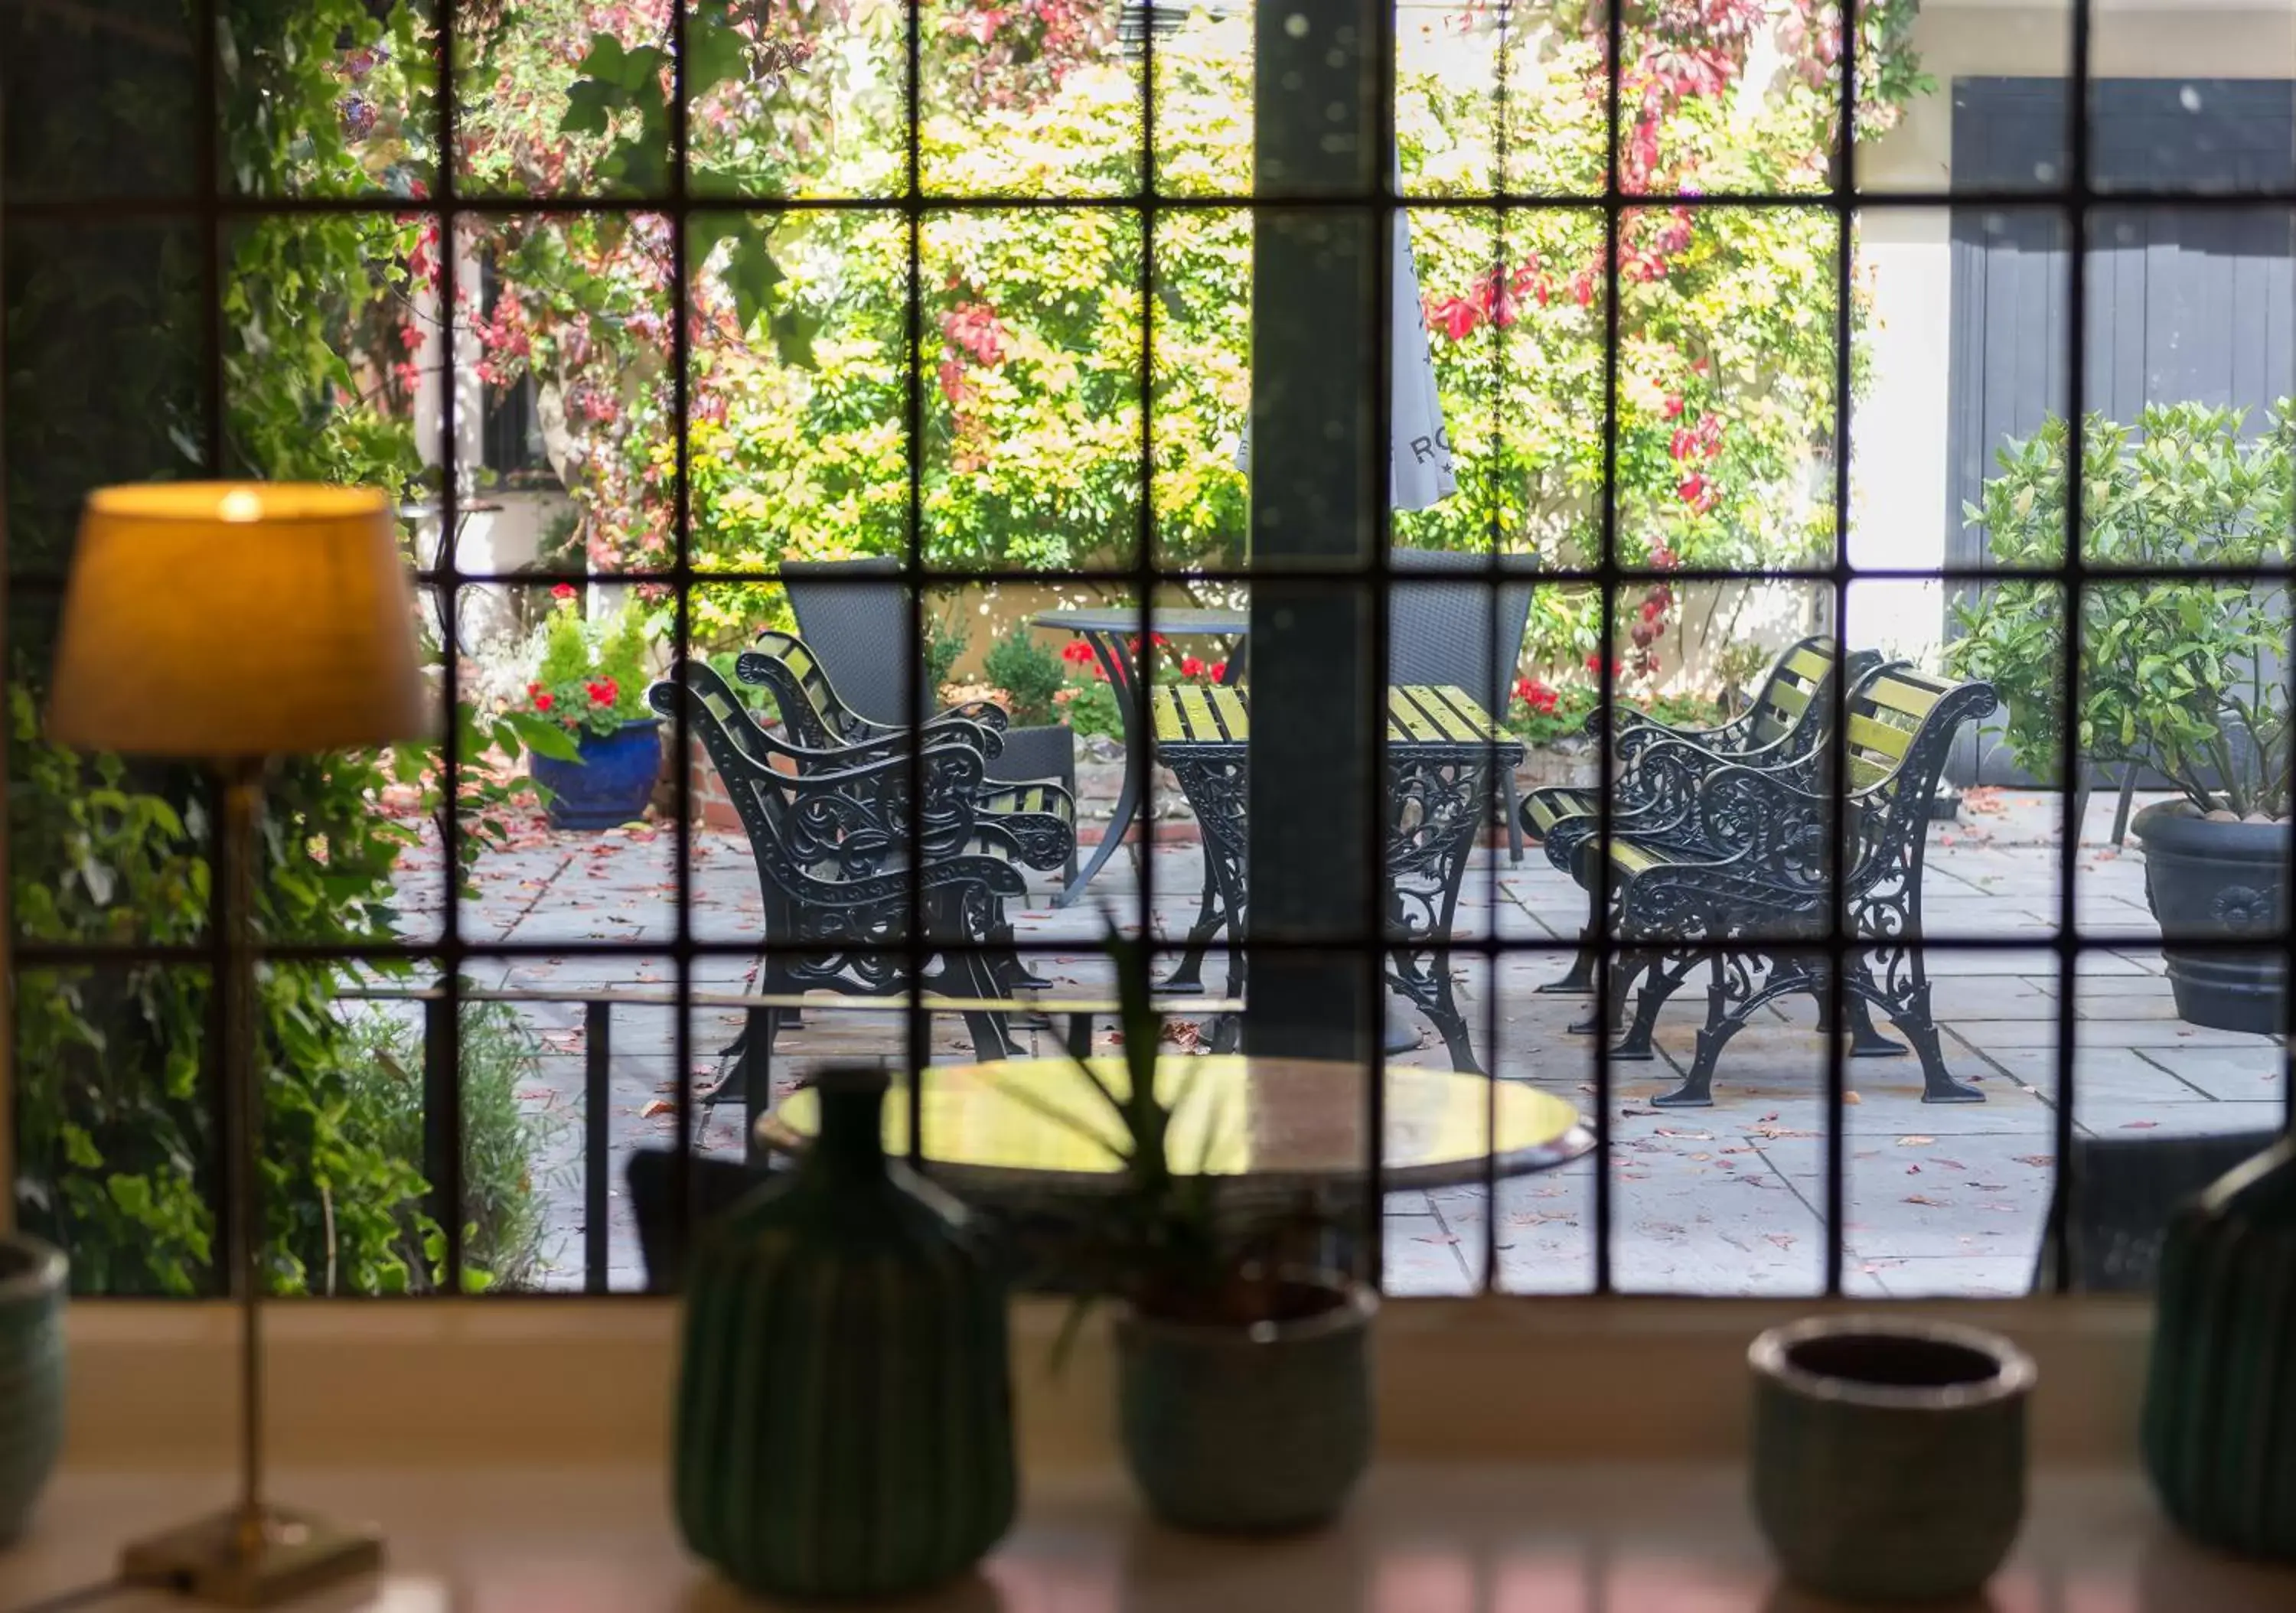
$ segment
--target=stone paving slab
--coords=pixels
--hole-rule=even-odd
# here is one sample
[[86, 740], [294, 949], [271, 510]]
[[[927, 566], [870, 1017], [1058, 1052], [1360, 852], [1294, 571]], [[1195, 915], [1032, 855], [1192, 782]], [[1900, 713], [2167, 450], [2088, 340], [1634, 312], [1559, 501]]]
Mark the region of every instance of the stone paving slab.
[[[2014, 1293], [2030, 1281], [2054, 1150], [2060, 861], [2054, 799], [2004, 792], [1933, 834], [1929, 860], [1931, 935], [2033, 938], [2032, 947], [1929, 946], [1924, 955], [1949, 1069], [1987, 1093], [1982, 1104], [1924, 1105], [1915, 1060], [1848, 1060], [1845, 1284], [1874, 1294]], [[1825, 1051], [1807, 998], [1775, 1003], [1724, 1051], [1710, 1109], [1656, 1110], [1649, 1100], [1682, 1078], [1704, 1010], [1702, 979], [1693, 976], [1660, 1017], [1656, 1062], [1611, 1066], [1613, 1277], [1625, 1290], [1697, 1293], [1809, 1293], [1822, 1277]], [[2173, 1134], [2276, 1125], [2284, 1096], [2283, 1051], [2275, 1040], [2188, 1026], [2175, 1018], [2142, 890], [2142, 855], [2104, 845], [2112, 802], [2092, 803], [2076, 887], [2076, 920], [2116, 945], [2082, 953], [2075, 995], [2084, 1134]], [[559, 993], [673, 986], [677, 971], [662, 951], [676, 933], [673, 835], [553, 835], [485, 858], [457, 917], [470, 943], [629, 942], [629, 955], [471, 956], [472, 983]], [[1448, 960], [1480, 1052], [1502, 1078], [1528, 1080], [1590, 1111], [1596, 1101], [1595, 1043], [1569, 1030], [1591, 1001], [1538, 990], [1564, 971], [1586, 911], [1583, 894], [1535, 849], [1513, 864], [1502, 846], [1479, 850], [1469, 868], [1458, 938], [1509, 944], [1498, 958], [1462, 946]], [[1390, 1196], [1382, 1240], [1389, 1287], [1397, 1293], [1472, 1293], [1496, 1242], [1498, 1288], [1519, 1292], [1582, 1292], [1592, 1281], [1595, 1161], [1500, 1183], [1496, 1228], [1480, 1185]], [[581, 1282], [584, 1019], [578, 1004], [533, 1003], [517, 1010], [537, 1051], [521, 1097], [542, 1127], [534, 1177], [548, 1205], [547, 1281]], [[614, 1288], [643, 1281], [620, 1174], [630, 1151], [674, 1138], [676, 1028], [671, 1011], [624, 1006], [613, 1014], [609, 1250]], [[1015, 929], [1037, 967], [1062, 989], [1104, 991], [1107, 966], [1091, 949], [1108, 912], [1128, 931], [1138, 925], [1143, 868], [1136, 847], [1112, 859], [1084, 904], [1053, 909], [1054, 879], [1036, 879]], [[742, 838], [699, 831], [691, 839], [691, 933], [718, 950], [696, 956], [690, 978], [702, 988], [747, 988], [764, 907]], [[904, 1060], [907, 1044], [901, 1015], [853, 1011], [826, 1003], [778, 1038], [771, 1085], [778, 1095], [831, 1060]], [[1201, 862], [1193, 845], [1163, 845], [1148, 867], [1152, 934], [1175, 942], [1195, 916]], [[436, 935], [446, 890], [434, 847], [405, 858], [399, 906], [408, 938]], [[686, 1023], [687, 1079], [712, 1082], [742, 1015], [696, 1008]], [[728, 1104], [709, 1117], [697, 1139], [706, 1153], [737, 1158], [744, 1147], [741, 1110]], [[936, 1062], [972, 1056], [961, 1020], [936, 1015], [930, 1031]], [[1397, 1061], [1442, 1067], [1447, 1057], [1431, 1026], [1399, 1008], [1421, 1040]], [[1020, 1039], [1041, 1057], [1059, 1051], [1048, 1029], [1021, 1028]], [[1205, 962], [1207, 988], [1221, 989], [1229, 960], [1216, 947]]]

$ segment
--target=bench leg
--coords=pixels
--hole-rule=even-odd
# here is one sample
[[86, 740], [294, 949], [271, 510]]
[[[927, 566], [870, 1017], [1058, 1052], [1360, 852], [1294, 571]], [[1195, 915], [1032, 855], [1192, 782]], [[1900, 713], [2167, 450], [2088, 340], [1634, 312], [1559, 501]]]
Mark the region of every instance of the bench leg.
[[[1611, 1055], [1616, 1059], [1645, 1061], [1653, 1059], [1652, 1035], [1659, 1011], [1698, 963], [1694, 955], [1670, 968], [1652, 954], [1630, 1026]], [[1719, 965], [1718, 958], [1716, 967], [1718, 990]]]
[[1929, 985], [1916, 964], [1903, 1003], [1882, 1004], [1895, 1027], [1906, 1036], [1922, 1062], [1924, 1084], [1923, 1102], [1979, 1102], [1986, 1099], [1982, 1090], [1955, 1079], [1946, 1067], [1939, 1037], [1930, 1011]]
[[[984, 1061], [1023, 1056], [1027, 1051], [1011, 1036], [1003, 1014], [987, 1010], [972, 1010], [962, 1015], [972, 1040], [976, 1060]], [[967, 995], [992, 999], [1004, 994], [999, 989], [997, 963], [984, 954], [969, 952], [947, 961], [947, 971], [954, 984], [964, 986]]]
[[1226, 922], [1221, 911], [1217, 883], [1212, 869], [1210, 850], [1202, 847], [1202, 882], [1198, 913], [1187, 935], [1185, 953], [1177, 966], [1163, 983], [1167, 990], [1201, 990], [1201, 968], [1210, 940]]
[[[1625, 1023], [1628, 996], [1636, 980], [1650, 964], [1652, 955], [1639, 951], [1621, 954], [1610, 964], [1609, 1024], [1599, 1023], [1593, 1011], [1569, 1026], [1570, 1034], [1590, 1036], [1616, 1034]], [[1647, 1059], [1648, 1052], [1640, 1054], [1628, 1053], [1624, 1057]]]
[[1707, 1107], [1712, 1104], [1711, 1084], [1723, 1047], [1742, 1026], [1761, 996], [1760, 993], [1735, 1010], [1731, 1008], [1725, 957], [1718, 953], [1710, 960], [1712, 971], [1708, 994], [1708, 1019], [1696, 1033], [1692, 1067], [1677, 1087], [1652, 1100], [1654, 1108]]
[[748, 1011], [743, 1031], [736, 1040], [734, 1061], [718, 1083], [696, 1095], [704, 1125], [719, 1103], [730, 1101], [742, 1102], [750, 1117], [755, 1117], [760, 1095], [768, 1095], [767, 1071], [775, 1036], [778, 1010], [754, 1008]]
[[[1845, 1010], [1851, 1038], [1849, 1056], [1856, 1058], [1906, 1057], [1911, 1050], [1904, 1044], [1880, 1034], [1873, 1021], [1867, 996], [1853, 987], [1844, 987]], [[1811, 989], [1817, 1006], [1816, 1024], [1820, 1034], [1832, 1034], [1839, 1028], [1832, 1022], [1832, 995], [1823, 970], [1816, 971]], [[1856, 980], [1870, 980], [1862, 964], [1854, 964], [1851, 970]]]

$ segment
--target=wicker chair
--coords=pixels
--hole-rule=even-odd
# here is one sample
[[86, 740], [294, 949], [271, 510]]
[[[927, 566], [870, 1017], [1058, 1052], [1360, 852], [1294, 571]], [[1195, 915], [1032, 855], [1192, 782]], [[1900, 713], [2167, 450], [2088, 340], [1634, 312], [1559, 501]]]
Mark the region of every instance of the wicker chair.
[[[800, 635], [819, 657], [849, 710], [869, 731], [839, 733], [838, 741], [849, 743], [903, 729], [911, 722], [913, 681], [924, 678], [922, 648], [914, 643], [898, 563], [889, 559], [784, 563], [782, 575]], [[991, 782], [1015, 783], [1056, 782], [1072, 798], [1078, 787], [1074, 733], [1064, 725], [1004, 728], [1002, 754], [990, 757], [987, 776]], [[1077, 869], [1071, 851], [1063, 876], [1072, 880]]]
[[[1473, 553], [1396, 549], [1390, 554], [1391, 568], [1399, 579], [1390, 593], [1389, 677], [1390, 684], [1448, 684], [1463, 688], [1495, 718], [1504, 720], [1521, 654], [1534, 585], [1529, 576], [1504, 568], [1494, 585], [1489, 556]], [[1521, 862], [1524, 847], [1517, 787], [1512, 766], [1497, 770], [1512, 862]]]

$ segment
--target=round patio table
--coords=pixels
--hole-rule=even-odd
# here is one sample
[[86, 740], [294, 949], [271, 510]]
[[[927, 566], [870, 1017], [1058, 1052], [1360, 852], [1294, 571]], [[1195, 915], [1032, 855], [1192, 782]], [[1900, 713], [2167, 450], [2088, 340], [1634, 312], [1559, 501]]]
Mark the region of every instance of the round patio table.
[[[1062, 609], [1038, 613], [1030, 619], [1033, 626], [1070, 632], [1083, 639], [1120, 698], [1118, 701], [1125, 756], [1124, 771], [1107, 831], [1076, 876], [1055, 899], [1055, 906], [1066, 906], [1078, 899], [1120, 844], [1134, 818], [1142, 810], [1150, 747], [1136, 731], [1136, 702], [1131, 696], [1135, 662], [1128, 646], [1141, 626], [1141, 613], [1136, 607]], [[1151, 608], [1151, 630], [1170, 635], [1220, 635], [1239, 640], [1237, 651], [1228, 656], [1226, 684], [1240, 680], [1245, 660], [1241, 650], [1250, 633], [1250, 615], [1246, 610], [1184, 608]]]
[[[1158, 1061], [1158, 1088], [1175, 1104], [1168, 1155], [1177, 1167], [1237, 1178], [1239, 1184], [1279, 1192], [1361, 1186], [1366, 1173], [1365, 1067], [1347, 1062], [1234, 1055], [1167, 1055]], [[922, 1099], [924, 1154], [937, 1181], [985, 1202], [1111, 1190], [1119, 1184], [1120, 1123], [1073, 1064], [1062, 1058], [931, 1067]], [[1570, 1102], [1525, 1085], [1439, 1069], [1387, 1067], [1382, 1186], [1390, 1191], [1472, 1184], [1484, 1179], [1486, 1146], [1501, 1177], [1554, 1168], [1589, 1151], [1593, 1135]], [[794, 1093], [756, 1123], [757, 1141], [765, 1149], [801, 1150], [818, 1129], [818, 1095], [808, 1087]], [[883, 1111], [887, 1151], [906, 1156], [909, 1117], [905, 1078], [897, 1074]], [[1095, 1058], [1093, 1070], [1119, 1095], [1129, 1089], [1121, 1059]]]

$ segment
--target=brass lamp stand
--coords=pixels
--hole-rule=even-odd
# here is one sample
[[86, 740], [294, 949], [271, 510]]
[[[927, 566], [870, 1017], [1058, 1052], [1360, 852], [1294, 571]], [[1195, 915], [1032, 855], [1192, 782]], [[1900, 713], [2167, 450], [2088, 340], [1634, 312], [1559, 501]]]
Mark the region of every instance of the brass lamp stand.
[[425, 704], [412, 643], [412, 600], [385, 496], [377, 490], [287, 485], [169, 484], [99, 490], [86, 504], [65, 610], [47, 730], [60, 743], [207, 762], [218, 787], [221, 970], [225, 1265], [241, 1313], [239, 1498], [230, 1509], [128, 1545], [122, 1559], [122, 1577], [227, 1607], [261, 1607], [380, 1567], [381, 1539], [271, 1503], [265, 1498], [261, 1307], [266, 1281], [260, 1167], [264, 1110], [255, 966], [257, 828], [264, 772], [277, 755], [383, 744], [422, 734]]

